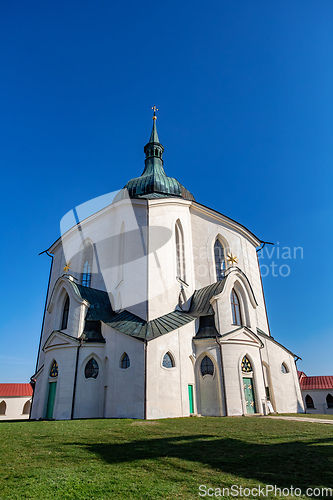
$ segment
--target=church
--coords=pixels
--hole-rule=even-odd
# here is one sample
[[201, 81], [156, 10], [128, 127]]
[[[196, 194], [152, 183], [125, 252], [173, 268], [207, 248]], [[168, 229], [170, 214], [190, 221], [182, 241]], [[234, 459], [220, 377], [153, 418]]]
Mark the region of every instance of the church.
[[46, 251], [53, 258], [37, 361], [36, 373], [32, 377], [34, 392], [31, 413], [31, 419], [120, 418], [153, 419], [196, 415], [209, 416], [236, 416], [277, 412], [304, 412], [304, 408], [294, 354], [274, 339], [270, 332], [257, 252], [264, 243], [242, 224], [202, 204], [176, 179], [168, 176], [164, 170], [163, 157], [164, 148], [158, 139], [155, 106], [150, 141], [144, 147], [145, 165], [142, 175], [129, 181], [123, 189], [104, 199], [108, 201], [88, 215], [83, 205], [67, 214], [62, 236]]

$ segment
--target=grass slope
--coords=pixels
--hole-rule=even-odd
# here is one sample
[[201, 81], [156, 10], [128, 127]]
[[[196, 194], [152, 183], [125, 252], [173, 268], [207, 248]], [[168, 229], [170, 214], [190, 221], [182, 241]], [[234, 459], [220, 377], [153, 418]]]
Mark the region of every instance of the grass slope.
[[150, 421], [116, 420], [48, 421], [38, 422], [0, 422], [1, 451], [0, 462], [0, 498], [13, 500], [30, 499], [60, 500], [71, 499], [85, 500], [134, 499], [199, 499], [199, 485], [204, 484], [210, 487], [229, 487], [234, 484], [250, 487], [269, 484], [290, 488], [291, 484], [304, 490], [308, 487], [333, 487], [333, 427], [324, 424], [255, 418], [187, 418]]

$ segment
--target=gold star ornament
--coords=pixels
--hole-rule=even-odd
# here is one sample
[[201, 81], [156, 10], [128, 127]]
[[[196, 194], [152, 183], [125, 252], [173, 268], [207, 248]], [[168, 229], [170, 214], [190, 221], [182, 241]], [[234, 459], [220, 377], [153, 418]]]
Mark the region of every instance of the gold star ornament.
[[63, 269], [63, 270], [66, 274], [69, 270], [71, 265], [71, 261], [67, 262], [66, 263], [66, 264], [64, 268]]
[[232, 264], [231, 265], [239, 263], [237, 261], [237, 257], [235, 256], [231, 253], [227, 255], [227, 259], [228, 263]]

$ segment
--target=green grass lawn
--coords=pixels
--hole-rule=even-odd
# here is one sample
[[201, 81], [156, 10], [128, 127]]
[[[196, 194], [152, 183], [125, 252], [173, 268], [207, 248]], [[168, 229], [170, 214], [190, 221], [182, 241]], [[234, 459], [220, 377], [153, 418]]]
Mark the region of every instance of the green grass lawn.
[[[1, 453], [0, 460], [0, 498], [14, 500], [18, 499], [55, 500], [76, 499], [80, 500], [147, 499], [189, 499], [210, 498], [199, 496], [199, 485], [217, 488], [230, 487], [234, 485], [249, 487], [271, 484], [283, 488], [297, 487], [305, 490], [309, 487], [333, 487], [333, 428], [329, 425], [262, 418], [207, 418], [194, 418], [170, 419], [151, 421], [117, 420], [96, 420], [21, 422], [0, 422]], [[272, 495], [265, 498], [276, 498]]]

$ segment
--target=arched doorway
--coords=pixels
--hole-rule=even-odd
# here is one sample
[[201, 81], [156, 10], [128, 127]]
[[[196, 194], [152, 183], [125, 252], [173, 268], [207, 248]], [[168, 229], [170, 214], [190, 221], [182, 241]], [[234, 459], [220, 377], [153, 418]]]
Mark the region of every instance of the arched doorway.
[[222, 411], [221, 396], [219, 384], [219, 377], [218, 368], [215, 362], [209, 355], [205, 354], [197, 361], [196, 371], [196, 375], [198, 395], [198, 412], [204, 416], [222, 416]]
[[50, 372], [49, 375], [48, 392], [48, 396], [46, 412], [45, 418], [49, 419], [53, 419], [54, 406], [56, 393], [58, 373], [58, 365], [56, 361], [54, 360], [51, 366]]
[[247, 356], [244, 356], [241, 363], [241, 367], [243, 387], [246, 410], [246, 414], [252, 414], [256, 413], [255, 393], [254, 388], [254, 374], [251, 362], [250, 361]]

